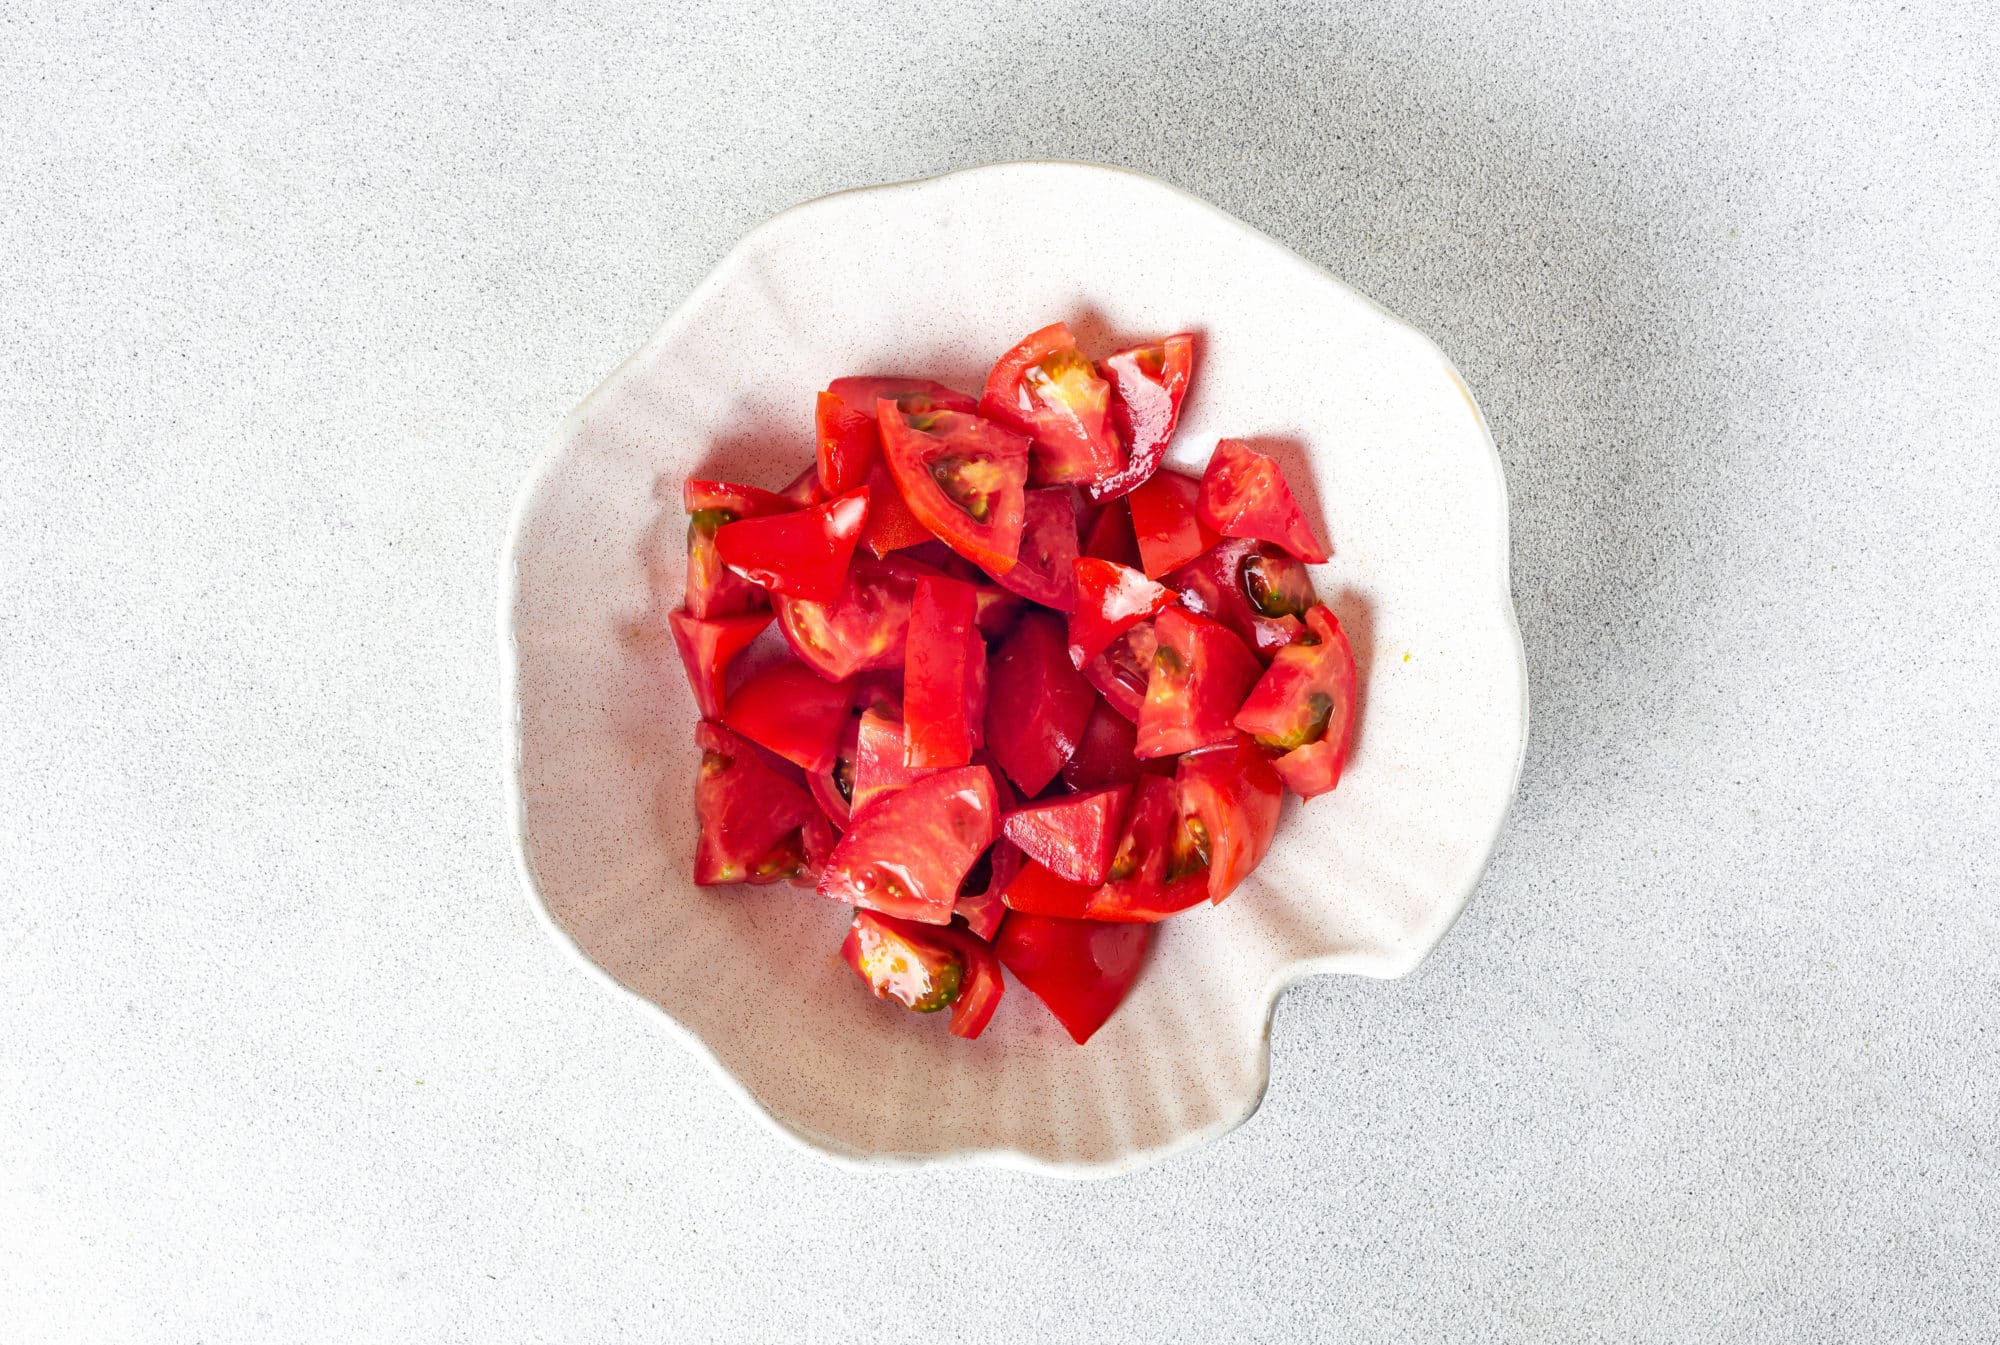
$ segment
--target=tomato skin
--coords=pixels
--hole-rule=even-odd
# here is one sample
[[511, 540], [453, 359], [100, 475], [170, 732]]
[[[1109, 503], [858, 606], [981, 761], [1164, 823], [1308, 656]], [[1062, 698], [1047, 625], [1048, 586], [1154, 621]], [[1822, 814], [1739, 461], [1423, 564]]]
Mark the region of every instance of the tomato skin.
[[1145, 925], [1104, 923], [1036, 915], [1016, 911], [1002, 926], [993, 948], [1002, 964], [1048, 1007], [1078, 1045], [1086, 1043], [1123, 1001], [1143, 964], [1152, 931]]
[[[817, 804], [836, 830], [843, 833], [849, 823], [859, 729], [859, 716], [850, 714], [837, 745], [833, 764], [826, 770], [808, 773], [807, 786]], [[857, 685], [856, 698], [860, 701], [861, 693]]]
[[[1028, 459], [1028, 440], [977, 416], [949, 410], [907, 411], [885, 398], [876, 406], [885, 459], [907, 506], [925, 527], [954, 551], [997, 576], [1013, 567], [1020, 546]], [[947, 485], [959, 494], [947, 494]]]
[[785, 514], [754, 517], [726, 524], [715, 534], [717, 552], [730, 569], [773, 592], [817, 602], [830, 602], [839, 595], [868, 514], [868, 492], [857, 490], [822, 504]]
[[[997, 837], [985, 855], [985, 882], [978, 882], [982, 867], [978, 860], [963, 882], [954, 909], [954, 916], [965, 923], [968, 930], [982, 940], [991, 940], [1005, 914], [1003, 894], [1014, 878], [1023, 861], [1020, 851], [1002, 836]], [[993, 782], [998, 813], [1001, 818], [1019, 806], [1020, 801], [1001, 769], [983, 749], [975, 758], [976, 763], [987, 767]]]
[[852, 410], [873, 415], [878, 402], [884, 399], [895, 401], [911, 411], [938, 408], [970, 414], [977, 413], [978, 401], [974, 397], [927, 379], [898, 376], [852, 376], [838, 379], [829, 384], [827, 392], [838, 398]]
[[831, 845], [831, 828], [805, 789], [768, 762], [753, 743], [716, 724], [703, 720], [696, 728], [696, 743], [704, 750], [694, 792], [698, 832], [693, 874], [696, 885], [765, 884], [787, 878], [812, 882]]
[[1082, 550], [1084, 556], [1109, 561], [1134, 569], [1142, 567], [1128, 503], [1120, 499], [1107, 502], [1098, 512], [1087, 533]]
[[1101, 697], [1095, 702], [1076, 751], [1061, 771], [1066, 787], [1080, 792], [1136, 781], [1142, 765], [1133, 754], [1136, 737], [1136, 726]]
[[1200, 484], [1199, 509], [1202, 522], [1225, 536], [1253, 538], [1274, 543], [1305, 562], [1320, 563], [1329, 559], [1330, 552], [1319, 543], [1275, 461], [1238, 440], [1220, 440]]
[[1039, 485], [1086, 485], [1109, 477], [1123, 467], [1126, 458], [1110, 421], [1110, 385], [1078, 350], [1069, 328], [1059, 321], [1029, 335], [1000, 358], [988, 378], [979, 403], [979, 414], [1033, 440], [1032, 479]]
[[1153, 623], [1158, 645], [1144, 703], [1138, 721], [1136, 755], [1142, 758], [1179, 754], [1230, 741], [1236, 735], [1232, 721], [1264, 670], [1255, 657], [1222, 623], [1169, 606]]
[[1220, 540], [1219, 535], [1199, 517], [1196, 507], [1201, 485], [1192, 478], [1170, 470], [1161, 470], [1130, 492], [1127, 498], [1143, 570], [1148, 578], [1157, 579], [1189, 562]]
[[1142, 621], [1154, 616], [1173, 599], [1173, 593], [1136, 570], [1104, 560], [1083, 557], [1073, 562], [1073, 579], [1076, 595], [1075, 606], [1070, 616], [1068, 652], [1073, 665], [1081, 669], [1121, 635]]
[[823, 503], [831, 496], [820, 487], [816, 464], [810, 464], [778, 493], [795, 509], [802, 509]]
[[1118, 785], [1030, 805], [1006, 815], [1002, 831], [1028, 858], [1068, 882], [1095, 886], [1105, 881], [1114, 850], [1121, 837], [1131, 787]]
[[1085, 666], [1084, 673], [1090, 683], [1119, 714], [1136, 723], [1142, 711], [1158, 644], [1154, 621], [1144, 620], [1134, 625]]
[[905, 504], [882, 458], [880, 433], [874, 409], [879, 398], [933, 404], [968, 412], [976, 410], [976, 400], [928, 380], [887, 377], [850, 377], [835, 380], [816, 400], [817, 472], [821, 489], [832, 496], [865, 486], [869, 493], [869, 513], [860, 544], [876, 557], [930, 540], [930, 535]]
[[1126, 820], [1105, 882], [1093, 892], [1082, 913], [1089, 919], [1117, 922], [1152, 923], [1202, 902], [1209, 895], [1206, 875], [1197, 865], [1182, 862], [1176, 843], [1176, 831], [1180, 824], [1180, 794], [1174, 779], [1146, 773], [1137, 778]]
[[[1306, 613], [1306, 625], [1316, 644], [1300, 643], [1279, 651], [1236, 715], [1234, 724], [1268, 750], [1283, 752], [1273, 764], [1283, 783], [1305, 799], [1333, 790], [1339, 781], [1353, 731], [1357, 685], [1357, 670], [1345, 632], [1328, 608], [1316, 606]], [[1314, 697], [1325, 697], [1316, 710]]]
[[907, 765], [908, 746], [907, 725], [884, 707], [864, 712], [858, 723], [851, 791], [850, 814], [860, 814], [880, 798], [935, 774], [935, 770]]
[[1169, 574], [1163, 582], [1176, 591], [1187, 609], [1222, 621], [1267, 663], [1275, 651], [1297, 641], [1306, 632], [1301, 618], [1318, 600], [1305, 565], [1275, 545], [1253, 539], [1226, 538], [1185, 566]]
[[863, 555], [854, 557], [839, 595], [830, 604], [778, 595], [773, 601], [779, 627], [796, 656], [828, 680], [842, 680], [867, 671], [903, 668], [909, 612], [919, 571], [897, 558], [882, 560]]
[[713, 620], [767, 609], [770, 605], [767, 591], [725, 567], [714, 540], [721, 529], [737, 517], [726, 509], [706, 509], [691, 516], [687, 538], [688, 557], [683, 598], [684, 609], [696, 620]]
[[1110, 410], [1113, 427], [1128, 456], [1124, 468], [1087, 488], [1093, 501], [1107, 500], [1130, 492], [1153, 474], [1165, 456], [1192, 375], [1195, 343], [1191, 334], [1177, 334], [1156, 345], [1135, 347], [1119, 351], [1099, 362], [1099, 370], [1112, 388]]
[[880, 441], [870, 402], [864, 409], [851, 408], [843, 399], [828, 390], [817, 394], [815, 407], [816, 469], [820, 488], [830, 495], [843, 494], [862, 485], [880, 458]]
[[1022, 864], [1002, 897], [1009, 911], [1076, 919], [1083, 919], [1097, 885], [1071, 881], [1030, 859]]
[[704, 719], [718, 718], [722, 713], [727, 672], [735, 657], [757, 637], [772, 619], [769, 610], [702, 621], [682, 610], [669, 615], [668, 621], [691, 689]]
[[1176, 779], [1183, 827], [1199, 824], [1209, 855], [1206, 895], [1217, 905], [1254, 869], [1268, 851], [1278, 825], [1283, 785], [1273, 766], [1247, 735], [1238, 734], [1233, 743], [1181, 756]]
[[1066, 488], [1029, 490], [1025, 493], [1023, 530], [1015, 565], [993, 578], [1003, 587], [1035, 603], [1064, 611], [1073, 610], [1076, 600], [1072, 568], [1079, 551], [1075, 493]]
[[1090, 686], [1067, 659], [1065, 623], [1054, 613], [1030, 608], [989, 661], [989, 695], [985, 736], [988, 750], [1021, 792], [1032, 797], [1046, 787], [1073, 753], [1089, 717], [1093, 700]]
[[772, 751], [811, 773], [831, 769], [853, 696], [851, 682], [829, 683], [800, 662], [786, 661], [766, 667], [746, 680], [724, 706], [722, 722], [731, 730]]
[[683, 509], [690, 514], [704, 511], [721, 510], [730, 513], [733, 519], [738, 519], [791, 512], [797, 506], [783, 495], [756, 487], [715, 480], [690, 478], [682, 484]]
[[824, 897], [937, 926], [948, 923], [964, 876], [997, 835], [997, 804], [992, 778], [984, 766], [975, 765], [933, 774], [854, 811], [847, 831], [826, 862], [817, 888]]
[[1005, 991], [998, 961], [986, 944], [955, 929], [924, 925], [866, 910], [857, 911], [841, 949], [842, 956], [878, 998], [893, 998], [926, 1013], [937, 996], [934, 988], [940, 980], [952, 983], [955, 991], [950, 1000], [950, 1034], [967, 1039], [977, 1038], [988, 1024]]
[[973, 586], [949, 578], [925, 576], [917, 580], [906, 647], [905, 723], [907, 727], [906, 761], [909, 766], [942, 768], [967, 765], [982, 743], [987, 690], [986, 648], [976, 625], [977, 595]]

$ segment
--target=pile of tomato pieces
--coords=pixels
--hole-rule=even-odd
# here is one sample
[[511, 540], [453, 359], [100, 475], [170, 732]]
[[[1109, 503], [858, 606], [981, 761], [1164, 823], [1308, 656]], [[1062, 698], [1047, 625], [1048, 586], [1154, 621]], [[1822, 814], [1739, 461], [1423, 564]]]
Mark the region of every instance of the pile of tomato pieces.
[[[704, 479], [684, 483], [689, 549], [683, 607], [668, 620], [701, 712], [695, 881], [703, 885], [789, 881], [856, 908], [841, 954], [875, 995], [924, 1013], [948, 1010], [952, 1034], [977, 1038], [1004, 994], [1004, 966], [1083, 1044], [1112, 1015], [1139, 973], [1156, 922], [1231, 893], [1265, 856], [1276, 830], [1284, 788], [1309, 799], [1337, 785], [1355, 716], [1356, 671], [1341, 625], [1318, 600], [1306, 565], [1328, 557], [1275, 462], [1245, 442], [1222, 439], [1200, 478], [1161, 468], [1193, 374], [1194, 340], [1184, 334], [1090, 360], [1060, 322], [1036, 332], [1000, 358], [978, 398], [915, 377], [835, 379], [815, 401], [816, 461], [780, 492]], [[784, 656], [742, 676], [734, 662], [775, 621]]]

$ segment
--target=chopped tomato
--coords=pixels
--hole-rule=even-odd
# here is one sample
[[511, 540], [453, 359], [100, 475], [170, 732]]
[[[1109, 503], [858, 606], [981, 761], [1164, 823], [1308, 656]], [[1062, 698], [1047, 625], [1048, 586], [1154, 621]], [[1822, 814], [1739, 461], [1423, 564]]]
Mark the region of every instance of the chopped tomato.
[[1113, 426], [1128, 455], [1123, 469], [1088, 487], [1093, 500], [1106, 500], [1129, 492], [1155, 473], [1167, 450], [1192, 373], [1194, 359], [1193, 336], [1184, 334], [1167, 337], [1161, 344], [1122, 350], [1099, 362], [1099, 369], [1112, 387], [1110, 410]]
[[859, 716], [850, 714], [838, 742], [832, 765], [825, 770], [807, 774], [807, 786], [822, 811], [837, 830], [844, 832], [850, 818], [860, 721]]
[[867, 516], [868, 496], [866, 490], [858, 490], [818, 505], [786, 514], [755, 517], [724, 525], [716, 534], [717, 551], [728, 568], [771, 591], [812, 601], [829, 602], [838, 597]]
[[1006, 910], [1076, 919], [1083, 919], [1097, 884], [1074, 882], [1031, 860], [1023, 863], [1006, 889], [1003, 898]]
[[1002, 963], [1051, 1010], [1075, 1042], [1082, 1045], [1100, 1028], [1125, 998], [1142, 965], [1152, 932], [1148, 927], [1073, 920], [1015, 912], [1003, 925], [993, 948]]
[[817, 890], [829, 898], [929, 924], [947, 924], [966, 873], [997, 835], [996, 794], [987, 768], [975, 765], [937, 773], [883, 797], [872, 806], [856, 809], [846, 832], [825, 864]]
[[934, 408], [975, 414], [978, 406], [976, 398], [928, 379], [901, 377], [864, 377], [842, 377], [830, 383], [827, 391], [856, 411], [873, 414], [879, 401], [885, 399], [896, 401], [904, 410], [918, 412]]
[[687, 542], [688, 558], [684, 590], [684, 607], [691, 617], [702, 621], [767, 609], [770, 605], [765, 590], [727, 568], [718, 552], [715, 539], [721, 528], [733, 522], [738, 516], [724, 508], [705, 508], [691, 513]]
[[880, 560], [865, 555], [854, 557], [840, 593], [831, 604], [779, 596], [774, 601], [779, 628], [797, 656], [828, 680], [842, 680], [864, 671], [902, 668], [910, 609], [918, 573], [898, 559]]
[[912, 766], [941, 768], [967, 765], [982, 741], [987, 688], [986, 648], [976, 625], [977, 597], [974, 587], [951, 578], [924, 576], [916, 583], [906, 648], [906, 762]]
[[1075, 606], [1070, 615], [1068, 652], [1073, 665], [1081, 669], [1115, 640], [1138, 623], [1155, 615], [1174, 598], [1167, 588], [1148, 579], [1139, 571], [1108, 561], [1084, 558], [1074, 561]]
[[1266, 661], [1275, 651], [1299, 639], [1305, 628], [1300, 618], [1318, 601], [1306, 565], [1274, 545], [1252, 539], [1227, 538], [1166, 578], [1166, 584], [1178, 592], [1187, 609], [1220, 620]]
[[969, 412], [977, 407], [974, 399], [927, 380], [892, 378], [842, 378], [817, 396], [818, 479], [823, 490], [834, 496], [865, 485], [869, 493], [869, 513], [860, 544], [877, 557], [931, 540], [930, 534], [909, 510], [882, 460], [880, 432], [875, 413], [876, 400], [886, 397], [913, 408], [932, 404]]
[[1207, 865], [1206, 891], [1210, 901], [1218, 904], [1261, 862], [1277, 830], [1282, 794], [1281, 780], [1266, 757], [1246, 735], [1238, 734], [1233, 743], [1184, 755], [1180, 759], [1177, 776], [1182, 834]]
[[906, 724], [887, 709], [871, 709], [862, 715], [858, 724], [853, 778], [849, 796], [851, 814], [859, 814], [880, 798], [937, 773], [934, 769], [907, 765], [908, 743]]
[[949, 1031], [960, 1038], [976, 1038], [985, 1028], [1004, 993], [1004, 981], [996, 958], [986, 945], [953, 929], [923, 925], [870, 911], [858, 911], [842, 946], [842, 956], [878, 998], [892, 998], [914, 1012], [927, 1013], [951, 1009]]
[[714, 510], [728, 512], [732, 520], [790, 512], [798, 506], [783, 495], [756, 487], [715, 480], [689, 478], [682, 485], [683, 510], [691, 514]]
[[813, 877], [831, 845], [831, 828], [803, 786], [781, 774], [752, 743], [718, 725], [704, 721], [696, 728], [696, 741], [703, 753], [694, 792], [698, 834], [694, 865], [694, 882], [704, 886], [744, 883], [758, 884]]
[[746, 680], [727, 701], [721, 720], [728, 728], [758, 743], [811, 773], [831, 768], [852, 700], [852, 685], [848, 681], [828, 683], [803, 664], [789, 660], [768, 666]]
[[1208, 896], [1206, 861], [1180, 823], [1180, 793], [1173, 779], [1148, 773], [1137, 778], [1128, 815], [1104, 883], [1092, 894], [1083, 914], [1093, 920], [1152, 923], [1199, 903]]
[[727, 672], [735, 657], [771, 622], [771, 612], [764, 611], [703, 621], [679, 610], [667, 618], [686, 674], [703, 718], [714, 719], [722, 713]]
[[1003, 355], [990, 374], [980, 400], [980, 414], [1034, 440], [1033, 479], [1037, 484], [1084, 485], [1109, 477], [1123, 466], [1126, 458], [1109, 420], [1110, 386], [1080, 351], [1065, 323], [1056, 323], [1037, 331]]
[[1220, 536], [1197, 516], [1196, 506], [1201, 486], [1195, 480], [1177, 472], [1161, 470], [1135, 489], [1127, 496], [1137, 544], [1146, 576], [1155, 579], [1187, 563], [1215, 544]]
[[1153, 623], [1158, 642], [1145, 700], [1138, 721], [1136, 754], [1142, 758], [1177, 754], [1228, 741], [1235, 735], [1232, 720], [1262, 673], [1262, 666], [1237, 637], [1219, 622], [1169, 606]]
[[860, 408], [850, 407], [843, 399], [829, 391], [818, 393], [815, 406], [815, 426], [817, 446], [816, 468], [820, 488], [831, 495], [843, 494], [864, 484], [871, 470], [880, 460], [880, 440], [871, 402]]
[[1219, 442], [1200, 485], [1199, 509], [1202, 522], [1225, 536], [1254, 538], [1275, 543], [1303, 561], [1324, 563], [1331, 554], [1316, 539], [1276, 462], [1240, 441], [1225, 438]]
[[1063, 767], [1062, 777], [1066, 786], [1073, 790], [1087, 791], [1108, 785], [1128, 783], [1138, 778], [1141, 763], [1132, 754], [1136, 739], [1136, 726], [1100, 697], [1095, 703], [1076, 751]]
[[806, 508], [825, 502], [830, 496], [820, 486], [816, 464], [810, 464], [779, 493], [793, 508]]
[[1073, 609], [1076, 599], [1071, 569], [1079, 553], [1075, 494], [1066, 487], [1026, 491], [1023, 529], [1015, 566], [994, 576], [999, 584], [1032, 602], [1065, 611]]
[[1115, 710], [1136, 723], [1143, 707], [1157, 648], [1157, 638], [1152, 620], [1138, 622], [1121, 637], [1114, 638], [1104, 651], [1085, 666], [1085, 677]]
[[898, 488], [915, 516], [951, 549], [997, 576], [1013, 566], [1020, 547], [1028, 453], [1028, 440], [977, 416], [945, 409], [907, 411], [886, 398], [876, 404], [886, 460]]
[[1075, 749], [1090, 714], [1093, 698], [1089, 684], [1068, 660], [1063, 619], [1050, 612], [1030, 608], [992, 656], [989, 665], [989, 695], [985, 736], [987, 748], [1023, 793], [1032, 796], [1046, 787]]
[[[996, 836], [994, 843], [974, 864], [961, 886], [953, 914], [977, 937], [990, 941], [1006, 912], [1002, 897], [1023, 861], [1020, 851], [1002, 836]], [[1019, 799], [1003, 772], [983, 749], [975, 758], [977, 764], [986, 766], [993, 781], [998, 814], [1001, 818], [1019, 806]]]
[[1295, 793], [1308, 798], [1332, 790], [1339, 782], [1353, 727], [1357, 680], [1355, 662], [1344, 632], [1328, 608], [1316, 605], [1306, 613], [1308, 638], [1278, 653], [1235, 717], [1236, 727], [1255, 736], [1258, 746], [1282, 754], [1273, 763], [1280, 777]]
[[1122, 830], [1130, 786], [1118, 785], [1027, 806], [1008, 814], [1003, 821], [1003, 833], [1033, 861], [1069, 882], [1093, 885], [1103, 883]]
[[1141, 563], [1129, 505], [1121, 499], [1107, 502], [1098, 512], [1086, 535], [1082, 551], [1083, 556], [1109, 561], [1135, 569], [1140, 568]]
[[879, 557], [931, 541], [931, 533], [916, 517], [904, 500], [886, 465], [878, 462], [867, 475], [865, 483], [869, 498], [869, 514], [861, 536], [861, 545], [871, 554]]

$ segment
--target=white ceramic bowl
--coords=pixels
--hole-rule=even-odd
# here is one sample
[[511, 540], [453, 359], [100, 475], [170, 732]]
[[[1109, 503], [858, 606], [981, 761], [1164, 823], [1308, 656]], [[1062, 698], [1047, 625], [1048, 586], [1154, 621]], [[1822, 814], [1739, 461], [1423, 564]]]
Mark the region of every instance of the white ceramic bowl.
[[[1417, 965], [1461, 911], [1490, 854], [1514, 791], [1526, 735], [1525, 671], [1509, 590], [1503, 470], [1470, 393], [1426, 338], [1275, 242], [1199, 200], [1140, 174], [1072, 163], [1014, 163], [827, 197], [786, 211], [742, 239], [649, 342], [576, 409], [524, 491], [504, 555], [501, 605], [510, 812], [528, 891], [557, 941], [673, 1029], [779, 1131], [833, 1158], [897, 1162], [970, 1159], [1071, 1176], [1109, 1175], [1224, 1132], [1252, 1113], [1266, 1086], [1268, 1020], [1281, 989], [1308, 973], [1398, 977]], [[977, 392], [989, 361], [1030, 329], [1066, 319], [1089, 352], [1186, 329], [1201, 333], [1200, 359], [1170, 461], [1198, 470], [1220, 435], [1266, 440], [1335, 552], [1313, 578], [1352, 636], [1363, 685], [1357, 740], [1340, 789], [1305, 806], [1289, 798], [1269, 858], [1227, 903], [1166, 922], [1132, 995], [1083, 1049], [1018, 982], [976, 1043], [865, 994], [835, 954], [850, 909], [790, 887], [700, 890], [690, 883], [695, 708], [669, 643], [650, 634], [648, 568], [677, 593], [684, 523], [674, 494], [694, 471], [777, 488], [811, 457], [812, 394], [844, 373], [915, 373]]]

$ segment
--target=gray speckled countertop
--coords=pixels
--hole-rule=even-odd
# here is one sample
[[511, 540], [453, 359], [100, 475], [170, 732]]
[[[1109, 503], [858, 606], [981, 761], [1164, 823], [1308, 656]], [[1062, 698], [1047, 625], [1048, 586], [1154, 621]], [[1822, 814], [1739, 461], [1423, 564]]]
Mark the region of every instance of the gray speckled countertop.
[[[1298, 4], [951, 7], [857, 3], [779, 17], [760, 6], [347, 7], [341, 15], [30, 2], [0, 17], [0, 858], [0, 1335], [24, 1341], [1000, 1340], [1603, 1339], [1992, 1340], [2000, 1335], [2000, 711], [2000, 448], [2000, 171], [1992, 4]], [[1535, 719], [1518, 806], [1482, 891], [1433, 959], [1404, 983], [1316, 979], [1283, 999], [1264, 1109], [1228, 1139], [1121, 1180], [1077, 1186], [984, 1171], [860, 1177], [798, 1154], [754, 1123], [690, 1055], [577, 973], [518, 897], [498, 804], [494, 560], [511, 499], [544, 437], [756, 220], [819, 192], [1036, 155], [1121, 162], [1170, 179], [1264, 228], [1433, 334], [1479, 394], [1506, 460]]]

